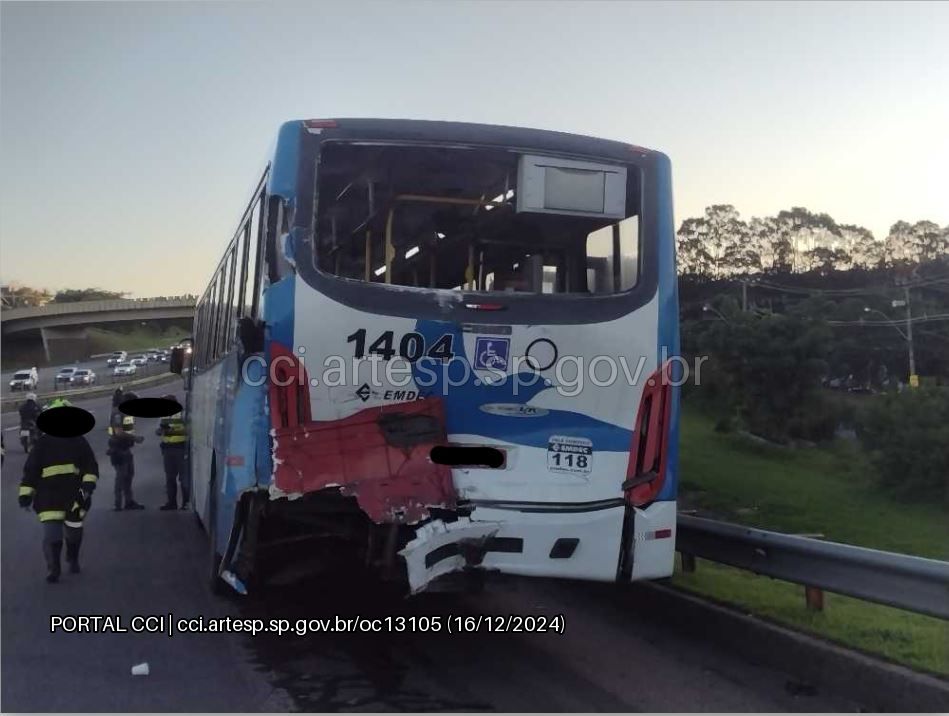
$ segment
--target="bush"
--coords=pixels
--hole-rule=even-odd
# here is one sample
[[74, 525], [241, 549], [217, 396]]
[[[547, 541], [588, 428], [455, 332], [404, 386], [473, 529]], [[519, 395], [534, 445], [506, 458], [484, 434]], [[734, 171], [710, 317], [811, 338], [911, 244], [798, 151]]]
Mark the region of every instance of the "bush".
[[922, 388], [876, 398], [859, 413], [857, 420], [857, 434], [869, 454], [880, 484], [899, 497], [920, 501], [938, 500], [947, 501], [947, 487], [949, 483], [949, 390], [942, 388]]
[[692, 387], [685, 395], [711, 411], [724, 424], [735, 420], [754, 434], [778, 443], [786, 443], [795, 439], [818, 440], [832, 437], [839, 415], [827, 407], [821, 398], [820, 377], [825, 373], [830, 334], [826, 323], [785, 315], [756, 316], [735, 311], [727, 320], [684, 323], [682, 334], [683, 353], [688, 356], [708, 356], [708, 362], [702, 367], [702, 385]]

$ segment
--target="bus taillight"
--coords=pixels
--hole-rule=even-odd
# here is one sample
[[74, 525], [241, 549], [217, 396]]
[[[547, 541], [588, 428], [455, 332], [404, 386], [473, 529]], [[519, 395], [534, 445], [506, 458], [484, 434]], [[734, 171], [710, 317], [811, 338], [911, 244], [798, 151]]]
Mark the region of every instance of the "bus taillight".
[[628, 505], [641, 506], [653, 501], [660, 491], [665, 477], [671, 406], [670, 363], [667, 363], [647, 379], [642, 396], [632, 438], [626, 479], [622, 486]]
[[336, 120], [328, 119], [309, 119], [302, 122], [307, 129], [314, 129], [337, 128], [338, 126]]
[[269, 391], [271, 418], [271, 424], [273, 428], [293, 427], [311, 422], [311, 410], [308, 386], [309, 381], [305, 367], [287, 347], [273, 341], [270, 347], [270, 370]]

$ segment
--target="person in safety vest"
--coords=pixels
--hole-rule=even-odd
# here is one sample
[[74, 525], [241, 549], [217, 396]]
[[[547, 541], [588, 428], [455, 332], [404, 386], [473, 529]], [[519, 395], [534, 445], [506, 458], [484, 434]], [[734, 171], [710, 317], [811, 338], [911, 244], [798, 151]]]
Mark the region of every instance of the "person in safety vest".
[[[91, 505], [91, 497], [97, 484], [99, 469], [93, 451], [84, 436], [57, 437], [40, 432], [39, 436], [27, 457], [19, 490], [19, 505], [25, 509], [34, 508], [43, 527], [43, 550], [48, 569], [47, 582], [56, 583], [61, 573], [60, 560], [64, 538], [66, 543], [66, 557], [72, 573], [80, 573], [79, 554], [83, 531], [83, 520]], [[65, 399], [55, 399], [42, 409], [46, 411], [70, 405]]]
[[[122, 413], [120, 409], [114, 409], [111, 415], [108, 431], [109, 437], [107, 453], [115, 470], [114, 511], [145, 509], [144, 505], [135, 501], [132, 486], [134, 474], [134, 457], [131, 449], [137, 444], [143, 442], [144, 437], [134, 434], [135, 420], [133, 416]], [[124, 401], [137, 398], [133, 392], [125, 393]]]
[[[156, 433], [161, 439], [161, 449], [165, 473], [167, 502], [159, 508], [165, 511], [178, 509], [177, 498], [177, 482], [181, 483], [181, 509], [188, 509], [190, 505], [190, 479], [187, 468], [186, 461], [188, 446], [187, 428], [180, 411], [170, 417], [162, 418]], [[168, 394], [161, 397], [167, 400], [177, 402], [174, 394]]]

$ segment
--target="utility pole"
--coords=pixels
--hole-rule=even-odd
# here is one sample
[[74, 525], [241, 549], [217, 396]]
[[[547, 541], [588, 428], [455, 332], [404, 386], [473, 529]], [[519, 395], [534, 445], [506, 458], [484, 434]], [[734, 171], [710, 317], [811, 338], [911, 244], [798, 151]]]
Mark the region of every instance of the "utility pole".
[[910, 384], [915, 387], [914, 382], [919, 380], [916, 377], [916, 372], [913, 341], [912, 320], [909, 286], [904, 285], [904, 293], [906, 312], [906, 323], [909, 366], [910, 379]]

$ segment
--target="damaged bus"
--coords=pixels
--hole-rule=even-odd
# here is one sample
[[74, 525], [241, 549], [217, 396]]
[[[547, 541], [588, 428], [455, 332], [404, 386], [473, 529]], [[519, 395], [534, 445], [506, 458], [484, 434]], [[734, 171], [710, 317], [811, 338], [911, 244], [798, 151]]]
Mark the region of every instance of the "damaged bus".
[[210, 537], [210, 581], [245, 592], [287, 573], [364, 568], [412, 593], [478, 580], [491, 572], [620, 582], [669, 576], [673, 569], [676, 516], [678, 395], [673, 368], [679, 349], [670, 163], [664, 154], [619, 142], [549, 131], [465, 123], [378, 119], [331, 119], [287, 122], [280, 128], [269, 162], [197, 307], [186, 384], [194, 510]]

